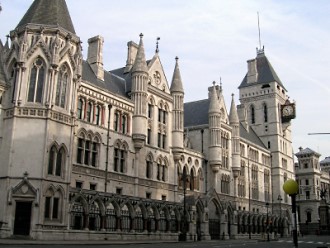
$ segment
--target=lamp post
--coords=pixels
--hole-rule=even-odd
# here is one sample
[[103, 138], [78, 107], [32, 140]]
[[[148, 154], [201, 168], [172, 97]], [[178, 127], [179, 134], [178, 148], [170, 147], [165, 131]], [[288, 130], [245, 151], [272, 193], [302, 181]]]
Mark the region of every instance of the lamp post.
[[187, 175], [186, 168], [184, 168], [183, 173], [183, 194], [184, 206], [183, 219], [184, 217], [183, 224], [183, 235], [182, 240], [185, 241], [186, 241], [186, 236], [187, 232], [186, 227], [186, 185]]
[[292, 230], [294, 247], [298, 247], [297, 225], [296, 210], [296, 196], [298, 192], [299, 188], [299, 187], [298, 183], [294, 180], [293, 179], [289, 179], [283, 184], [283, 188], [284, 192], [291, 196], [292, 202]]
[[282, 195], [278, 195], [278, 196], [277, 200], [279, 201], [280, 215], [279, 230], [281, 238], [282, 236], [282, 216], [281, 205], [281, 201], [283, 200], [281, 196]]
[[266, 215], [267, 213], [266, 218], [267, 226], [266, 224], [267, 235], [267, 241], [269, 242], [270, 241], [269, 234], [269, 226], [268, 211], [269, 204], [267, 201], [266, 205], [267, 211]]

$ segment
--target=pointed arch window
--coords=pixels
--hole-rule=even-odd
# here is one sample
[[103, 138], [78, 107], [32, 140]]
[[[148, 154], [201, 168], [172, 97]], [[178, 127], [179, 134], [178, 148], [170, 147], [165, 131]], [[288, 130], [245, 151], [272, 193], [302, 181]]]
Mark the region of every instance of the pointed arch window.
[[41, 58], [37, 58], [34, 62], [31, 71], [29, 82], [28, 94], [28, 98], [27, 101], [30, 102], [36, 102], [41, 103], [42, 101], [42, 97], [44, 85], [45, 70], [45, 66], [43, 61]]
[[194, 190], [195, 188], [195, 180], [194, 171], [195, 170], [191, 169], [190, 174], [190, 190]]
[[66, 103], [68, 82], [69, 79], [67, 66], [64, 66], [64, 65], [60, 68], [57, 82], [56, 92], [55, 99], [55, 105], [60, 107], [64, 108]]
[[49, 154], [48, 171], [48, 175], [50, 175], [61, 176], [62, 172], [62, 168], [64, 167], [65, 163], [65, 157], [66, 153], [64, 148], [62, 147], [58, 150], [56, 146], [54, 145], [53, 145], [50, 150]]
[[251, 123], [254, 124], [255, 124], [255, 108], [252, 104], [250, 109], [251, 111]]
[[264, 118], [264, 122], [268, 122], [268, 109], [266, 104], [264, 104], [263, 107]]
[[147, 157], [146, 166], [146, 178], [150, 178], [148, 179], [152, 178], [152, 164], [153, 166], [152, 157], [150, 156]]
[[60, 219], [62, 215], [61, 214], [62, 195], [60, 191], [53, 192], [53, 191], [49, 189], [46, 193], [45, 202], [45, 206], [44, 215], [45, 221], [57, 220], [61, 220]]

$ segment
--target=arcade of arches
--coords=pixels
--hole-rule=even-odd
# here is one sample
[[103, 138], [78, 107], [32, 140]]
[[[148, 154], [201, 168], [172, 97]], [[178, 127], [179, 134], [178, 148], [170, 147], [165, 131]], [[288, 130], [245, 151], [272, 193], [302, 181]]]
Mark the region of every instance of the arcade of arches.
[[[267, 225], [267, 217], [265, 213], [252, 212], [235, 210], [232, 201], [225, 200], [221, 201], [218, 197], [200, 198], [196, 198], [192, 195], [187, 195], [186, 200], [186, 213], [183, 212], [184, 207], [183, 203], [178, 203], [130, 197], [112, 194], [96, 194], [82, 190], [70, 193], [70, 229], [77, 231], [90, 231], [114, 234], [127, 235], [136, 234], [145, 235], [156, 234], [160, 235], [165, 239], [177, 239], [181, 233], [186, 233], [187, 240], [227, 239], [229, 238], [234, 239], [247, 237], [250, 233], [255, 238], [259, 238], [265, 235], [268, 231], [273, 235], [288, 235], [290, 230], [289, 218], [290, 212], [283, 212], [281, 220], [278, 216], [268, 213], [268, 228]], [[186, 218], [186, 223], [184, 220], [184, 215]]]

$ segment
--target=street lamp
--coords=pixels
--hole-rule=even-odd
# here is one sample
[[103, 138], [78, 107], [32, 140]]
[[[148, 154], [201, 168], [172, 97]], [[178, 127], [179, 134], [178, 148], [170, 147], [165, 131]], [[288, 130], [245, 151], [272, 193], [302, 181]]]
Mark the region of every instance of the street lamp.
[[186, 229], [186, 187], [187, 175], [186, 168], [184, 168], [183, 171], [183, 194], [184, 206], [183, 219], [184, 217], [183, 224], [183, 235], [182, 240], [185, 241], [186, 241], [187, 230]]
[[267, 211], [266, 223], [267, 222], [266, 228], [267, 232], [267, 241], [269, 242], [270, 241], [269, 234], [269, 226], [268, 211], [269, 204], [267, 201], [266, 205]]
[[280, 218], [279, 229], [280, 235], [282, 238], [282, 218], [281, 203], [282, 199], [283, 200], [281, 196], [282, 195], [278, 195], [277, 201], [278, 199], [279, 202], [280, 214]]
[[292, 226], [292, 230], [294, 247], [298, 247], [297, 227], [296, 208], [296, 196], [298, 192], [299, 188], [299, 187], [298, 183], [294, 180], [292, 179], [288, 179], [283, 185], [283, 189], [286, 194], [290, 195], [290, 196], [292, 200], [292, 222], [293, 220]]

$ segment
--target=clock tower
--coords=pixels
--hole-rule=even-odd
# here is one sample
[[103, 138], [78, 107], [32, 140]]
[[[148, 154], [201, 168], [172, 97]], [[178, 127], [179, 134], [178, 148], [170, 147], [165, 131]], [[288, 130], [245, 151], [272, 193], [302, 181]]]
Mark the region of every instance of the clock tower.
[[288, 196], [284, 195], [282, 188], [283, 183], [288, 179], [294, 178], [294, 166], [291, 131], [291, 119], [295, 118], [295, 103], [291, 103], [286, 89], [273, 68], [265, 54], [263, 49], [257, 49], [257, 54], [256, 58], [248, 61], [248, 71], [239, 87], [240, 104], [239, 109], [246, 112], [239, 116], [246, 116], [249, 126], [254, 130], [265, 146], [271, 152], [272, 192], [272, 202], [276, 209], [280, 195], [283, 200], [282, 204], [288, 203]]

